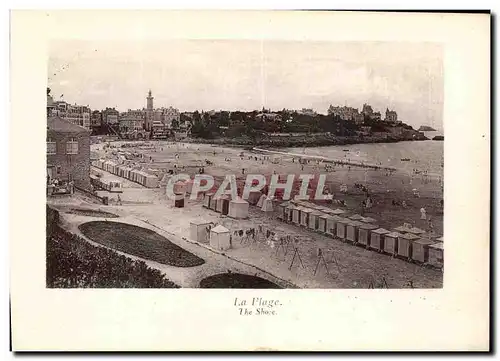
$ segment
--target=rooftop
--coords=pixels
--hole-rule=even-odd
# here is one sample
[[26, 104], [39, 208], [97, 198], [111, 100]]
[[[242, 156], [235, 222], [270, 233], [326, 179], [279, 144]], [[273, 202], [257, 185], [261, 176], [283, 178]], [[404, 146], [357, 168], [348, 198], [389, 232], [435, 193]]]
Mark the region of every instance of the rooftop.
[[49, 117], [47, 120], [47, 130], [66, 133], [90, 133], [90, 130], [87, 129], [78, 125], [74, 124], [69, 121], [56, 116], [54, 117]]

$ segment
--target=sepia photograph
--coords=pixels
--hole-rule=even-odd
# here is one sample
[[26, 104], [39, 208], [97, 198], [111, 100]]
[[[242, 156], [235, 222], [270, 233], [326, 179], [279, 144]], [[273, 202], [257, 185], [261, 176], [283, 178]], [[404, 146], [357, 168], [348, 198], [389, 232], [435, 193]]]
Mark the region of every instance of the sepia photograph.
[[[340, 351], [483, 350], [488, 348], [490, 237], [490, 82], [490, 16], [486, 14], [449, 14], [313, 11], [63, 10], [59, 11], [17, 11], [11, 15], [11, 185], [10, 192], [12, 341], [15, 350], [120, 351]], [[218, 333], [206, 332], [208, 325], [217, 325]]]
[[437, 43], [247, 41], [243, 40], [185, 40], [106, 42], [70, 40], [51, 43], [48, 66], [47, 121], [47, 287], [89, 287], [292, 288], [442, 288], [444, 257], [443, 213], [443, 50]]

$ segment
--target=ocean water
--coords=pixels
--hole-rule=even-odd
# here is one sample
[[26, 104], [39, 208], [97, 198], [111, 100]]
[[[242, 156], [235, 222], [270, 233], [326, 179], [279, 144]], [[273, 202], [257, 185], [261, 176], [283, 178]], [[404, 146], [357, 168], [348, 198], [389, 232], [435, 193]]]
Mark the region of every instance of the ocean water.
[[[355, 144], [357, 145], [334, 146], [306, 148], [288, 148], [286, 151], [294, 153], [326, 157], [332, 159], [341, 159], [374, 164], [382, 163], [381, 165], [395, 168], [406, 173], [411, 174], [414, 168], [420, 171], [427, 171], [430, 176], [443, 177], [444, 161], [444, 141], [428, 141], [413, 141], [393, 143]], [[431, 138], [440, 133], [430, 132], [427, 136]], [[409, 161], [403, 161], [400, 159], [409, 159]], [[432, 137], [430, 133], [435, 133]]]

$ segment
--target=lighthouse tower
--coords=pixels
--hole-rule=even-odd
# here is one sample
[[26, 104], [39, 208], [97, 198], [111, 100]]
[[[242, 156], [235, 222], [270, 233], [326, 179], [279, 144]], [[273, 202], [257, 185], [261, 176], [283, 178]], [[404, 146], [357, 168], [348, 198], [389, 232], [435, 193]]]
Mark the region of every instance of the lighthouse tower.
[[153, 99], [151, 90], [149, 90], [147, 99], [146, 116], [146, 130], [151, 130], [154, 116]]
[[152, 93], [151, 90], [149, 90], [147, 100], [147, 110], [153, 111], [153, 103], [154, 97], [152, 97]]

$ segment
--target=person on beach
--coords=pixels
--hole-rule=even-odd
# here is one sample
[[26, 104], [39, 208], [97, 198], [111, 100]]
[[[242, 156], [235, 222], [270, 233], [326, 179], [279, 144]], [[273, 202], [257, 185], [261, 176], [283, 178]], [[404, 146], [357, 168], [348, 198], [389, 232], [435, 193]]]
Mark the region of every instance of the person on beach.
[[420, 219], [422, 220], [426, 220], [427, 219], [426, 215], [426, 211], [424, 207], [423, 206], [420, 210], [421, 215]]
[[430, 215], [428, 218], [428, 229], [429, 233], [433, 233], [434, 231], [434, 229], [432, 221]]

